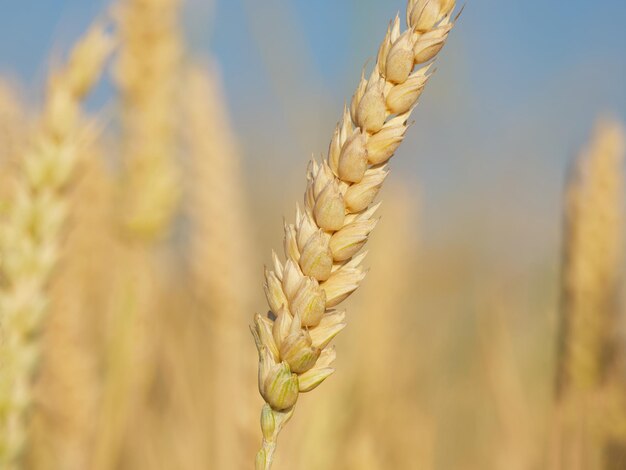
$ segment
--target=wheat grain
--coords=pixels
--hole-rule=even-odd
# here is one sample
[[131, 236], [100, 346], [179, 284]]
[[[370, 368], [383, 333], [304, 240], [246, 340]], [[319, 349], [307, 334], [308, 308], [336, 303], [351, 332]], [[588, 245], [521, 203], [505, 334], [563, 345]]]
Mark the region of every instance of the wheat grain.
[[263, 443], [255, 461], [258, 469], [269, 469], [272, 463], [278, 434], [291, 416], [299, 394], [313, 390], [333, 372], [334, 350], [328, 343], [345, 327], [345, 312], [334, 309], [357, 288], [365, 275], [360, 265], [364, 257], [360, 252], [377, 222], [374, 217], [377, 207], [373, 202], [388, 172], [386, 164], [404, 138], [409, 117], [429, 77], [430, 64], [414, 70], [415, 66], [432, 60], [442, 47], [453, 25], [450, 18], [456, 2], [447, 0], [410, 0], [407, 9], [408, 30], [401, 32], [399, 16], [391, 23], [379, 51], [375, 68], [368, 80], [363, 76], [351, 102], [335, 131], [326, 160], [321, 163], [312, 160], [307, 175], [308, 182], [303, 209], [297, 208], [295, 224], [285, 224], [285, 264], [273, 254], [273, 270], [266, 270], [266, 295], [271, 312], [266, 316], [256, 314], [253, 332], [259, 353], [259, 390], [266, 403], [261, 416]]
[[45, 315], [48, 301], [46, 286], [59, 257], [60, 236], [65, 224], [67, 203], [64, 191], [73, 178], [75, 168], [82, 155], [82, 146], [91, 133], [81, 120], [79, 103], [98, 78], [112, 46], [111, 37], [99, 26], [94, 26], [74, 49], [66, 66], [51, 76], [41, 121], [28, 150], [20, 161], [19, 179], [0, 239], [0, 248], [2, 256], [2, 272], [5, 282], [0, 293], [0, 314], [4, 338], [2, 350], [3, 369], [0, 384], [0, 466], [7, 469], [18, 468], [20, 455], [26, 443], [27, 414], [31, 404], [31, 379], [37, 360], [39, 346], [36, 336]]

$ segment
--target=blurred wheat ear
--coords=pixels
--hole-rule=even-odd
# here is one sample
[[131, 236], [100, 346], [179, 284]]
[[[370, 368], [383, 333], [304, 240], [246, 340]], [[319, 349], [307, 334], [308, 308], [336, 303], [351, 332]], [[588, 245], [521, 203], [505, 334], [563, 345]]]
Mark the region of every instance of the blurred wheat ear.
[[39, 407], [34, 416], [34, 443], [29, 453], [28, 468], [36, 469], [59, 468], [77, 470], [91, 467], [91, 459], [95, 444], [98, 410], [101, 397], [104, 341], [105, 321], [111, 284], [110, 267], [113, 262], [113, 180], [106, 170], [99, 145], [94, 143], [84, 152], [89, 156], [83, 167], [83, 173], [69, 193], [68, 233], [64, 243], [63, 260], [51, 282], [50, 313], [43, 332], [42, 345], [42, 361], [37, 382], [36, 395]]
[[127, 236], [142, 243], [149, 243], [164, 237], [168, 231], [176, 210], [180, 194], [179, 173], [175, 159], [177, 151], [176, 132], [177, 102], [176, 98], [181, 76], [182, 42], [179, 26], [180, 0], [120, 0], [114, 9], [121, 42], [120, 53], [114, 69], [114, 77], [119, 89], [122, 108], [122, 125], [124, 157], [122, 224]]
[[95, 25], [75, 46], [66, 64], [50, 74], [44, 107], [37, 126], [18, 162], [19, 167], [14, 190], [0, 234], [0, 249], [3, 283], [0, 292], [0, 320], [3, 338], [1, 350], [3, 370], [0, 380], [0, 467], [7, 469], [19, 468], [22, 455], [28, 443], [28, 417], [32, 408], [33, 395], [32, 384], [34, 372], [39, 362], [40, 350], [39, 331], [43, 324], [50, 300], [48, 285], [53, 270], [57, 267], [62, 248], [62, 238], [66, 226], [68, 206], [67, 189], [75, 180], [77, 167], [84, 156], [84, 145], [94, 138], [93, 127], [81, 118], [81, 102], [100, 77], [105, 61], [112, 49], [112, 40], [100, 25]]
[[[14, 84], [11, 80], [0, 78], [0, 166], [3, 170], [2, 173], [3, 177], [12, 171], [8, 165], [16, 163], [16, 159], [24, 146], [29, 129], [29, 111], [22, 95], [22, 92], [18, 85]], [[4, 184], [2, 190], [5, 190]]]
[[616, 122], [605, 120], [599, 122], [589, 147], [582, 152], [568, 185], [565, 221], [564, 258], [562, 281], [562, 324], [558, 362], [557, 399], [557, 434], [552, 455], [554, 469], [601, 469], [607, 466], [607, 442], [610, 438], [606, 428], [607, 395], [610, 391], [612, 379], [615, 375], [618, 310], [618, 295], [623, 266], [623, 210], [625, 134], [623, 128]]
[[179, 178], [176, 160], [178, 146], [175, 122], [177, 111], [177, 87], [180, 77], [182, 44], [179, 26], [180, 4], [179, 0], [120, 0], [113, 9], [119, 36], [119, 53], [114, 66], [114, 77], [120, 97], [121, 125], [122, 175], [117, 203], [118, 232], [121, 242], [114, 256], [119, 262], [115, 273], [108, 327], [108, 343], [106, 347], [106, 372], [93, 469], [108, 469], [123, 465], [124, 456], [135, 441], [130, 438], [142, 408], [148, 406], [147, 394], [155, 369], [154, 357], [162, 327], [156, 316], [167, 285], [162, 254], [164, 242], [170, 234], [179, 199]]
[[404, 139], [409, 119], [430, 75], [431, 64], [416, 67], [431, 61], [441, 50], [453, 26], [452, 13], [455, 7], [455, 0], [409, 0], [407, 8], [407, 29], [402, 32], [399, 17], [392, 21], [379, 50], [375, 67], [369, 79], [362, 76], [349, 108], [345, 110], [332, 138], [327, 158], [320, 163], [312, 160], [307, 173], [308, 182], [303, 209], [297, 208], [295, 224], [285, 224], [284, 253], [287, 261], [283, 263], [273, 253], [273, 270], [266, 270], [266, 295], [270, 311], [267, 315], [256, 314], [253, 332], [259, 355], [259, 390], [266, 403], [261, 413], [262, 447], [256, 457], [256, 469], [266, 470], [271, 467], [279, 433], [291, 416], [300, 394], [313, 390], [334, 372], [335, 350], [328, 345], [345, 326], [345, 311], [334, 309], [356, 290], [366, 275], [361, 266], [365, 255], [361, 251], [378, 221], [374, 216], [378, 207], [374, 201], [388, 173], [386, 165]]
[[16, 159], [23, 151], [29, 131], [29, 114], [23, 99], [21, 91], [13, 82], [5, 79], [0, 79], [0, 217], [4, 216], [10, 203], [16, 176]]
[[[252, 248], [252, 229], [245, 199], [246, 188], [236, 139], [231, 128], [223, 90], [216, 67], [195, 65], [188, 68], [186, 76], [185, 121], [186, 138], [189, 160], [189, 192], [187, 204], [190, 223], [189, 251], [187, 255], [193, 294], [198, 312], [202, 316], [211, 340], [205, 343], [207, 351], [202, 361], [211, 365], [206, 373], [211, 378], [208, 390], [210, 409], [206, 420], [212, 424], [204, 443], [210, 447], [211, 468], [247, 469], [254, 456], [253, 426], [255, 413], [254, 366], [247, 358], [245, 351], [252, 353], [253, 349], [246, 326], [251, 308], [251, 296], [253, 281], [254, 252]], [[234, 407], [222, 406], [227, 402], [236, 403]], [[224, 354], [230, 350], [237, 354]]]

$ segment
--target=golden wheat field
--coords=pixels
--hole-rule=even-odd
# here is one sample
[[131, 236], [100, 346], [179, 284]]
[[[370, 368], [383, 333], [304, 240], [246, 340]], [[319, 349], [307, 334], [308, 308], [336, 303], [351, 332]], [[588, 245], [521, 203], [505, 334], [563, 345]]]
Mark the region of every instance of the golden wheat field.
[[618, 0], [603, 3], [475, 0], [463, 4], [454, 0], [55, 0], [0, 4], [0, 470], [626, 470], [626, 291], [625, 287], [626, 145], [626, 7]]

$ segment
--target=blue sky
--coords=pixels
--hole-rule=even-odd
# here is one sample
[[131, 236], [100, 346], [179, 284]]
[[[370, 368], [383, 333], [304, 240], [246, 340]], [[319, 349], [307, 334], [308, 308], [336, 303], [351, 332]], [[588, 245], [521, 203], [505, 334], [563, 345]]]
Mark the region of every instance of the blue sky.
[[[507, 222], [509, 243], [521, 243], [534, 237], [558, 236], [561, 186], [568, 163], [587, 137], [597, 115], [607, 112], [626, 120], [626, 3], [622, 0], [589, 1], [501, 0], [470, 0], [438, 63], [437, 75], [428, 88], [415, 115], [416, 124], [394, 164], [406, 178], [418, 181], [436, 233], [459, 217], [467, 217], [490, 230]], [[221, 68], [234, 122], [250, 168], [261, 177], [275, 178], [278, 165], [294, 177], [293, 191], [300, 191], [302, 173], [308, 155], [324, 152], [343, 103], [351, 94], [363, 64], [374, 55], [389, 19], [404, 6], [403, 0], [187, 0], [185, 22], [190, 49], [197, 55], [212, 56]], [[0, 21], [0, 72], [18, 77], [36, 91], [48, 58], [65, 50], [96, 15], [106, 10], [108, 2], [97, 0], [3, 0]], [[520, 220], [507, 220], [504, 207], [511, 213], [525, 214]]]
[[[624, 112], [626, 48], [626, 1], [610, 0], [601, 3], [578, 0], [545, 2], [541, 0], [469, 0], [448, 54], [463, 54], [461, 66], [468, 72], [463, 78], [485, 105], [497, 113], [501, 107], [519, 106], [554, 84], [555, 79], [564, 80], [563, 73], [567, 68], [580, 75], [583, 63], [602, 69], [599, 74], [611, 74], [612, 83], [587, 84], [587, 92], [597, 95], [599, 104], [606, 104], [607, 96], [615, 97], [616, 112]], [[217, 0], [215, 7], [212, 0], [187, 0], [187, 24], [191, 43], [196, 50], [211, 50], [216, 54], [227, 76], [234, 77], [230, 94], [238, 96], [247, 71], [263, 82], [264, 47], [270, 47], [283, 28], [288, 41], [304, 49], [298, 58], [312, 60], [312, 65], [297, 64], [297, 70], [315, 74], [312, 78], [323, 88], [340, 97], [351, 86], [354, 74], [375, 49], [389, 17], [403, 8], [404, 1], [396, 0]], [[105, 10], [109, 2], [102, 0], [3, 0], [0, 21], [0, 70], [11, 71], [31, 82], [42, 75], [42, 65], [51, 54], [67, 45], [87, 26], [90, 20]], [[259, 42], [259, 34], [270, 37]], [[593, 90], [597, 85], [602, 85], [603, 90]]]
[[[603, 1], [600, 9], [597, 3], [579, 0], [546, 2], [542, 0], [470, 0], [439, 68], [442, 74], [458, 73], [459, 87], [466, 88], [484, 111], [495, 115], [524, 114], [537, 100], [573, 111], [578, 103], [583, 111], [591, 110], [588, 100], [623, 116], [626, 112], [626, 27], [626, 2], [619, 0]], [[404, 7], [401, 0], [216, 0], [188, 0], [186, 17], [189, 40], [194, 50], [214, 53], [222, 67], [231, 100], [248, 100], [247, 93], [261, 94], [270, 93], [273, 74], [267, 67], [282, 60], [271, 56], [283, 53], [292, 63], [280, 72], [285, 80], [302, 81], [311, 86], [311, 92], [326, 93], [328, 101], [342, 100], [350, 91], [362, 64], [373, 55], [388, 19]], [[65, 48], [97, 15], [106, 10], [108, 2], [103, 0], [3, 0], [0, 22], [0, 70], [15, 74], [32, 85], [41, 79], [47, 58]], [[568, 104], [563, 95], [576, 93]]]

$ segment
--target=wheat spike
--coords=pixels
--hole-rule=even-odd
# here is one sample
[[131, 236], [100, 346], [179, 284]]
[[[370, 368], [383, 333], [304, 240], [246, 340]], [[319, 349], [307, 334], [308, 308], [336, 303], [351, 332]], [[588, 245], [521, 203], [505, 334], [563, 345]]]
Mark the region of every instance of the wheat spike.
[[74, 470], [89, 468], [95, 435], [97, 411], [100, 397], [101, 379], [100, 373], [105, 313], [111, 285], [109, 270], [114, 239], [112, 227], [113, 182], [104, 165], [99, 144], [85, 150], [86, 158], [80, 177], [68, 193], [69, 210], [67, 235], [63, 249], [63, 260], [51, 281], [49, 314], [42, 335], [42, 359], [36, 386], [36, 399], [39, 405], [34, 416], [33, 445], [28, 459], [29, 469], [59, 468]]
[[360, 252], [377, 222], [374, 217], [377, 207], [373, 202], [387, 174], [387, 163], [404, 138], [408, 120], [429, 77], [431, 65], [415, 66], [431, 61], [442, 47], [453, 25], [451, 15], [455, 5], [454, 0], [410, 0], [407, 9], [407, 30], [402, 33], [399, 16], [391, 23], [379, 51], [375, 67], [369, 79], [363, 77], [333, 136], [327, 158], [320, 163], [312, 160], [307, 173], [308, 184], [302, 209], [297, 207], [295, 224], [285, 224], [285, 264], [273, 255], [273, 270], [266, 270], [265, 289], [270, 311], [267, 315], [256, 315], [253, 331], [259, 354], [259, 390], [265, 401], [261, 416], [263, 443], [256, 459], [256, 469], [269, 469], [272, 464], [278, 434], [291, 416], [299, 394], [313, 390], [333, 372], [334, 350], [328, 343], [345, 327], [345, 311], [334, 309], [357, 288], [365, 275], [360, 265], [365, 255]]
[[3, 370], [0, 382], [0, 467], [7, 469], [19, 468], [19, 460], [27, 440], [27, 416], [32, 401], [31, 380], [38, 360], [39, 342], [36, 335], [42, 324], [48, 302], [47, 285], [60, 253], [61, 234], [65, 225], [67, 206], [65, 190], [73, 179], [76, 167], [83, 154], [82, 147], [92, 132], [81, 120], [80, 102], [99, 77], [105, 60], [112, 48], [112, 40], [101, 26], [94, 26], [75, 47], [66, 65], [51, 76], [41, 120], [27, 151], [19, 162], [20, 173], [0, 238], [4, 283], [0, 292], [0, 316], [3, 332], [2, 358]]
[[114, 11], [120, 39], [120, 51], [115, 66], [114, 76], [121, 98], [124, 166], [121, 197], [123, 204], [121, 214], [124, 239], [115, 255], [121, 264], [114, 282], [108, 327], [109, 335], [105, 354], [106, 371], [97, 442], [93, 460], [93, 469], [107, 469], [121, 465], [133, 424], [146, 404], [146, 397], [155, 369], [155, 348], [159, 341], [160, 326], [154, 314], [160, 300], [159, 292], [164, 288], [163, 260], [159, 256], [159, 241], [167, 236], [179, 199], [179, 177], [174, 157], [177, 151], [175, 102], [182, 48], [178, 25], [180, 2], [176, 0], [119, 0]]
[[21, 93], [18, 87], [8, 80], [0, 78], [0, 164], [3, 168], [10, 162], [14, 162], [17, 155], [24, 143], [25, 135], [28, 129], [27, 118], [27, 113], [21, 98]]
[[[216, 70], [193, 65], [187, 74], [186, 127], [189, 152], [190, 190], [188, 205], [191, 224], [191, 233], [189, 261], [193, 288], [199, 309], [210, 318], [211, 336], [210, 349], [213, 403], [211, 449], [213, 468], [248, 468], [250, 459], [254, 452], [249, 424], [255, 414], [253, 397], [248, 392], [254, 388], [241, 386], [254, 376], [244, 353], [225, 358], [222, 352], [232, 347], [242, 352], [252, 348], [245, 328], [251, 306], [250, 290], [240, 286], [252, 285], [252, 267], [251, 230], [241, 187], [245, 187], [236, 140], [230, 127], [227, 110]], [[230, 399], [239, 402], [236, 413], [218, 404]]]
[[614, 341], [612, 337], [617, 325], [617, 294], [620, 279], [623, 237], [623, 192], [624, 184], [623, 167], [625, 143], [624, 132], [616, 122], [602, 121], [598, 125], [590, 145], [580, 156], [567, 192], [566, 220], [564, 248], [562, 321], [561, 342], [558, 361], [557, 406], [557, 433], [552, 456], [555, 468], [603, 468], [605, 437], [600, 422], [601, 404], [613, 360]]
[[564, 341], [559, 373], [561, 388], [586, 390], [597, 387], [604, 378], [603, 364], [607, 364], [609, 339], [616, 312], [617, 291], [620, 275], [623, 238], [623, 166], [625, 138], [623, 131], [617, 123], [605, 121], [599, 124], [590, 147], [582, 154], [567, 193], [565, 253], [565, 261], [563, 277], [563, 301]]
[[125, 163], [126, 167], [123, 184], [124, 224], [130, 237], [149, 242], [162, 237], [166, 234], [179, 198], [179, 174], [173, 157], [176, 153], [175, 124], [177, 114], [174, 107], [179, 78], [177, 71], [182, 52], [182, 47], [178, 28], [179, 0], [123, 0], [117, 6], [116, 15], [121, 44], [119, 57], [114, 70], [122, 101]]
[[22, 102], [20, 90], [10, 81], [0, 78], [0, 215], [5, 213], [9, 204], [15, 179], [15, 160], [22, 151], [28, 131], [28, 119], [24, 103]]

